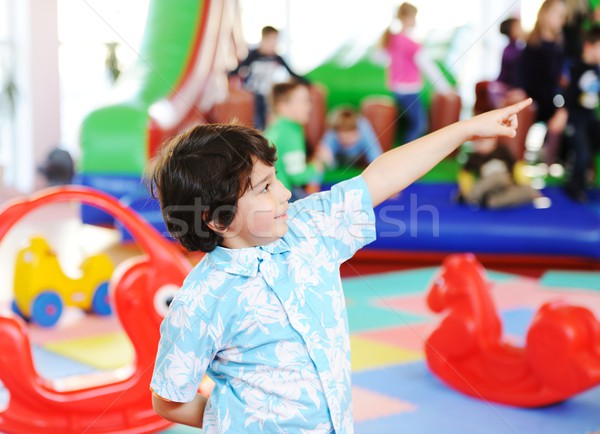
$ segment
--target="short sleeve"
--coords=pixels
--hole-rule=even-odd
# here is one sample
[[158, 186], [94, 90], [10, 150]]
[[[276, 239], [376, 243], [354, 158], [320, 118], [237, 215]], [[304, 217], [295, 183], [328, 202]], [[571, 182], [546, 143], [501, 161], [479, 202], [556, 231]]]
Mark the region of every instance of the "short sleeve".
[[206, 371], [208, 365], [215, 355], [215, 330], [202, 315], [198, 313], [193, 304], [178, 302], [173, 302], [161, 325], [160, 330], [161, 335], [151, 384], [151, 388], [156, 395], [170, 401], [179, 402], [190, 402], [196, 394], [200, 383]]
[[289, 207], [293, 210], [287, 214], [293, 219], [289, 229], [293, 236], [306, 239], [314, 239], [322, 244], [341, 263], [352, 257], [356, 251], [376, 239], [375, 218], [371, 197], [362, 175], [335, 185], [328, 191], [311, 195], [304, 199], [296, 201]]

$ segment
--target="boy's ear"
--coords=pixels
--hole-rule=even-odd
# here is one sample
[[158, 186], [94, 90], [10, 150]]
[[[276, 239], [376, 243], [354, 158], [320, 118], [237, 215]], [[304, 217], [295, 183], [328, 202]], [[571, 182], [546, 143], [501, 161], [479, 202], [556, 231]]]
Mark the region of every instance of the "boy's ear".
[[227, 230], [227, 228], [224, 228], [219, 225], [212, 220], [208, 221], [207, 219], [208, 215], [208, 211], [204, 211], [202, 215], [202, 219], [205, 221], [207, 226], [213, 231], [220, 234], [224, 234]]
[[210, 222], [206, 222], [207, 226], [213, 231], [220, 234], [224, 234], [227, 230], [227, 228], [224, 228], [220, 227], [213, 222], [215, 221], [208, 221]]

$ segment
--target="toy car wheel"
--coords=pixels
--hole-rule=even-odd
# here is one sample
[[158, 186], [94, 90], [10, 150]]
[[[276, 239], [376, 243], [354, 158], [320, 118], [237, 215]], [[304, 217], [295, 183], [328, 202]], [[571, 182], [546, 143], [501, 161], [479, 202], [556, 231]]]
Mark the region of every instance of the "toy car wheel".
[[32, 321], [41, 326], [46, 327], [54, 326], [59, 319], [62, 313], [63, 307], [63, 303], [60, 297], [56, 292], [47, 291], [39, 294], [34, 300], [32, 307]]
[[11, 304], [12, 311], [23, 319], [28, 322], [29, 320], [29, 318], [24, 315], [24, 314], [18, 306], [16, 302], [16, 300], [13, 300]]
[[95, 314], [103, 316], [112, 314], [112, 310], [109, 302], [108, 287], [108, 282], [104, 282], [98, 286], [94, 293], [92, 300], [92, 310]]

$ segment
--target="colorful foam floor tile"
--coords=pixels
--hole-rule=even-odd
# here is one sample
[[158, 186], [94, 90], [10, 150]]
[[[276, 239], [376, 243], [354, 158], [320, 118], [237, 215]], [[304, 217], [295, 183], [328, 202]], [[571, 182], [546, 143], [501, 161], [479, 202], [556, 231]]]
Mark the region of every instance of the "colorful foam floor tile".
[[505, 337], [510, 337], [511, 343], [514, 345], [525, 345], [525, 336], [533, 320], [536, 310], [532, 308], [527, 308], [522, 308], [502, 311], [500, 315], [503, 327], [503, 333]]
[[6, 408], [8, 404], [9, 400], [9, 395], [8, 391], [0, 381], [0, 411], [4, 411]]
[[344, 279], [343, 287], [346, 297], [350, 299], [361, 300], [374, 298], [379, 299], [396, 296], [419, 293], [423, 292], [433, 278], [438, 269], [434, 267], [430, 268], [424, 268], [406, 271], [394, 272], [363, 276]]
[[[374, 330], [353, 334], [353, 337], [359, 337], [363, 339], [381, 343], [401, 348], [419, 353], [424, 353], [424, 346], [427, 338], [433, 330], [435, 324], [427, 323], [420, 323], [378, 330]], [[353, 355], [355, 351], [352, 345]]]
[[[377, 407], [377, 416], [365, 416], [357, 411], [355, 434], [418, 432], [422, 434], [436, 433], [505, 434], [542, 432], [553, 434], [588, 434], [600, 430], [600, 386], [560, 404], [540, 409], [521, 409], [490, 403], [465, 396], [448, 387], [432, 375], [423, 359], [422, 350], [425, 341], [443, 315], [435, 316], [429, 312], [424, 297], [427, 289], [437, 269], [420, 269], [407, 272], [390, 273], [344, 280], [344, 287], [347, 296], [353, 355], [353, 383], [355, 388], [408, 405], [411, 411], [385, 412], [384, 403]], [[527, 331], [537, 310], [542, 304], [559, 298], [600, 312], [600, 298], [592, 292], [549, 291], [536, 279], [487, 271], [487, 279], [492, 282], [491, 291], [502, 321], [504, 338], [513, 345], [523, 345]]]
[[353, 375], [353, 384], [386, 396], [411, 403], [417, 410], [371, 420], [356, 422], [355, 427], [355, 434], [380, 434], [403, 433], [436, 434], [442, 433], [457, 434], [504, 434], [527, 433], [562, 434], [587, 434], [600, 430], [600, 387], [588, 391], [557, 405], [536, 409], [522, 409], [491, 403], [465, 396], [446, 386], [431, 374], [424, 362], [416, 362], [411, 364], [399, 365], [371, 371], [360, 372]]
[[35, 369], [43, 377], [50, 379], [60, 378], [69, 376], [90, 374], [97, 371], [93, 366], [83, 363], [69, 357], [65, 357], [46, 349], [33, 345], [33, 357]]
[[[84, 376], [98, 371], [93, 367], [62, 356], [47, 350], [36, 345], [32, 345], [32, 355], [35, 368], [39, 375], [47, 379], [51, 380], [74, 376]], [[0, 381], [0, 411], [6, 408], [9, 401], [9, 392]]]
[[562, 288], [560, 289], [572, 288], [597, 291], [600, 291], [600, 272], [570, 271], [549, 271], [544, 274], [540, 280], [540, 283], [544, 286], [550, 289], [555, 288]]
[[411, 403], [392, 398], [360, 387], [353, 387], [353, 396], [354, 414], [355, 422], [359, 423], [364, 421], [397, 415], [407, 412], [413, 412], [417, 410], [416, 406]]
[[190, 426], [178, 425], [177, 424], [172, 427], [166, 430], [160, 431], [160, 433], [167, 434], [201, 434], [202, 430], [197, 429], [199, 428], [188, 427]]
[[353, 334], [350, 339], [352, 351], [352, 371], [355, 372], [411, 362], [423, 358], [423, 353], [419, 351], [415, 351], [398, 347], [394, 345], [390, 345], [361, 337]]
[[417, 315], [386, 306], [385, 307], [373, 306], [367, 302], [363, 305], [352, 305], [348, 307], [348, 314], [350, 333], [372, 330], [383, 329], [400, 325], [406, 325], [417, 324], [429, 321], [429, 319], [421, 315]]
[[[522, 409], [494, 404], [462, 395], [438, 380], [428, 369], [423, 354], [424, 343], [443, 315], [434, 315], [428, 310], [425, 300], [426, 291], [439, 268], [434, 267], [344, 279], [352, 348], [353, 388], [356, 434], [403, 433], [436, 434], [442, 432], [452, 434], [504, 434], [527, 433], [562, 434], [590, 434], [600, 430], [600, 386], [583, 393], [560, 404], [539, 409]], [[116, 321], [91, 317], [81, 327], [68, 324], [61, 328], [50, 330], [31, 327], [35, 363], [41, 374], [49, 378], [90, 373], [124, 366], [133, 360], [134, 354], [130, 343]], [[572, 303], [585, 306], [600, 314], [599, 273], [566, 273], [548, 272], [541, 280], [508, 274], [488, 271], [492, 294], [503, 323], [504, 337], [513, 344], [521, 345], [535, 313], [543, 303], [560, 298]], [[161, 432], [168, 434], [183, 434], [200, 433], [202, 431], [179, 424]], [[0, 387], [0, 412], [8, 393]]]
[[344, 279], [343, 285], [346, 299], [350, 329], [351, 333], [390, 328], [399, 325], [408, 325], [417, 324], [430, 321], [427, 316], [419, 315], [400, 309], [388, 303], [393, 297], [417, 295], [424, 292], [438, 268], [423, 268], [414, 270], [377, 274]]
[[130, 341], [124, 332], [114, 332], [101, 335], [56, 341], [44, 345], [45, 349], [79, 362], [93, 367], [99, 370], [107, 370], [116, 369], [130, 364], [134, 359], [134, 351]]
[[84, 339], [93, 336], [115, 333], [124, 331], [118, 319], [114, 315], [105, 317], [93, 315], [87, 315], [75, 308], [67, 308], [60, 321], [57, 326], [45, 328], [33, 325], [30, 326], [30, 338], [32, 343], [42, 346], [50, 342], [55, 342], [65, 340], [75, 340], [80, 338]]
[[585, 306], [600, 316], [600, 297], [597, 292], [574, 288], [570, 289], [566, 288], [549, 288], [542, 285], [539, 280], [523, 278], [512, 282], [502, 283], [492, 286], [492, 293], [497, 309], [502, 310], [519, 308], [524, 306], [528, 306], [537, 309], [545, 303], [559, 300], [568, 301], [569, 304]]

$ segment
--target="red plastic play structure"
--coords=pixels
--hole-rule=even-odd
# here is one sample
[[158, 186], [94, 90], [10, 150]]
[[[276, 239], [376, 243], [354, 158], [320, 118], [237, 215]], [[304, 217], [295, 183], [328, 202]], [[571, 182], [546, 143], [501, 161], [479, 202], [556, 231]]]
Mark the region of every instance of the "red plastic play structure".
[[98, 433], [147, 433], [166, 428], [171, 424], [157, 415], [152, 408], [149, 388], [159, 336], [159, 326], [167, 309], [167, 303], [192, 267], [183, 255], [174, 245], [170, 244], [152, 227], [112, 197], [83, 187], [61, 187], [46, 190], [28, 199], [7, 204], [0, 213], [0, 242], [15, 223], [31, 211], [51, 203], [76, 201], [96, 207], [112, 215], [124, 225], [145, 253], [145, 257], [133, 258], [119, 265], [110, 282], [110, 292], [116, 313], [132, 343], [136, 354], [132, 371], [100, 375], [100, 378], [85, 378], [89, 382], [93, 381], [97, 385], [79, 389], [65, 382], [53, 382], [40, 377], [34, 368], [27, 326], [20, 317], [0, 314], [0, 379], [11, 394], [7, 409], [0, 413], [0, 432], [13, 433], [59, 433], [63, 434]]
[[436, 312], [448, 311], [447, 315], [426, 342], [426, 355], [428, 364], [434, 373], [452, 387], [463, 393], [480, 399], [522, 407], [537, 407], [557, 403], [585, 390], [600, 384], [600, 324], [591, 311], [586, 308], [566, 305], [559, 302], [546, 303], [538, 311], [528, 332], [525, 347], [516, 347], [502, 340], [502, 326], [489, 291], [484, 270], [472, 254], [460, 254], [447, 257], [429, 292], [427, 300], [429, 307]]

